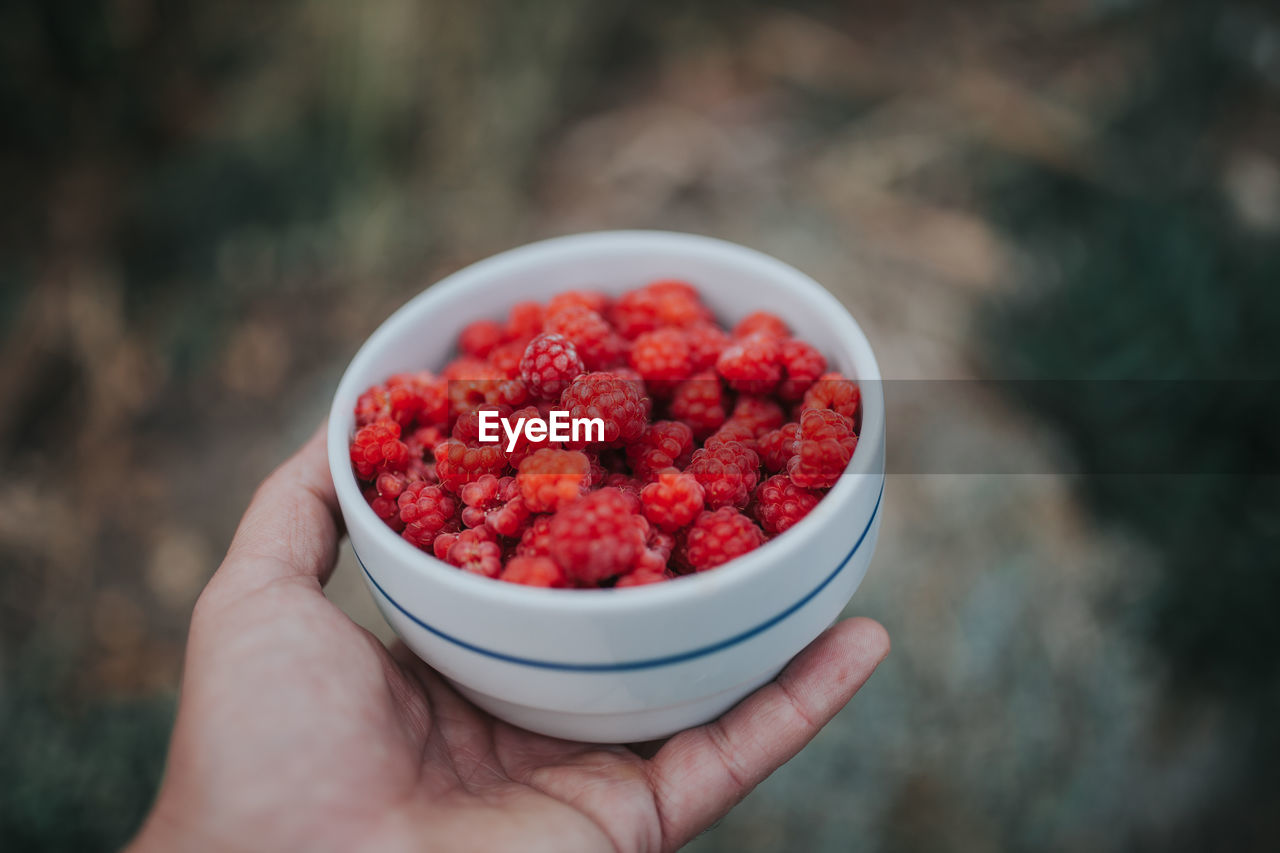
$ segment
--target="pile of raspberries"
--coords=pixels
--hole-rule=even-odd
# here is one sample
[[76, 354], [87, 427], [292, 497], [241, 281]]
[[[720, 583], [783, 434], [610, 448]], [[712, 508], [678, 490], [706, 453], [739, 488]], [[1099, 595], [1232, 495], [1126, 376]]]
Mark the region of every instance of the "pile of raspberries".
[[[595, 291], [564, 291], [544, 305], [526, 301], [513, 307], [505, 322], [479, 320], [462, 329], [458, 357], [438, 372], [398, 374], [360, 395], [350, 453], [354, 472], [373, 511], [409, 543], [465, 571], [516, 583], [546, 587], [626, 587], [653, 583], [719, 566], [784, 532], [809, 513], [844, 472], [856, 446], [861, 416], [858, 384], [828, 369], [824, 356], [771, 313], [755, 312], [727, 332], [719, 326], [691, 284], [664, 279], [628, 292], [615, 300]], [[586, 443], [531, 442], [524, 434], [509, 453], [506, 441], [480, 443], [479, 412], [488, 409], [510, 419], [546, 416], [553, 409], [605, 421], [605, 440]]]

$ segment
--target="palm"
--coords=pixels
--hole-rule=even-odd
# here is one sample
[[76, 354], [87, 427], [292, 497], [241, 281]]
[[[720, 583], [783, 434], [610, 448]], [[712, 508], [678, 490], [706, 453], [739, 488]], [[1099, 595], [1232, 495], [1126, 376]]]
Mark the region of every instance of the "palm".
[[164, 787], [139, 846], [167, 831], [180, 833], [185, 846], [239, 846], [247, 836], [255, 848], [416, 849], [429, 840], [451, 849], [654, 850], [676, 848], [717, 818], [809, 740], [866, 679], [888, 649], [882, 628], [864, 619], [839, 624], [817, 641], [777, 679], [716, 722], [675, 736], [648, 758], [627, 747], [580, 744], [533, 734], [497, 720], [463, 699], [441, 677], [398, 644], [389, 650], [325, 599], [320, 586], [332, 567], [338, 534], [320, 443], [314, 441], [266, 483], [244, 520], [226, 561], [202, 597], [192, 621], [182, 699]]

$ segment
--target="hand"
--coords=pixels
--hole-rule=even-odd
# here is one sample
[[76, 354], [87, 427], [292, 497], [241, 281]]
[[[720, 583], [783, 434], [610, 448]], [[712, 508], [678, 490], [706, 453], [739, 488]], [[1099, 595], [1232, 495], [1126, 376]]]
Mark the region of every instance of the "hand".
[[137, 850], [261, 849], [480, 850], [670, 850], [678, 847], [721, 817], [770, 773], [794, 755], [846, 704], [889, 651], [888, 636], [877, 623], [864, 619], [845, 620], [824, 633], [779, 675], [716, 722], [672, 736], [649, 758], [630, 748], [575, 743], [533, 734], [497, 720], [464, 700], [441, 677], [398, 644], [390, 651], [326, 599], [321, 588], [334, 567], [340, 524], [321, 431], [262, 485], [245, 514], [225, 560], [198, 600], [192, 618], [179, 708], [163, 783], [154, 807], [133, 847]]

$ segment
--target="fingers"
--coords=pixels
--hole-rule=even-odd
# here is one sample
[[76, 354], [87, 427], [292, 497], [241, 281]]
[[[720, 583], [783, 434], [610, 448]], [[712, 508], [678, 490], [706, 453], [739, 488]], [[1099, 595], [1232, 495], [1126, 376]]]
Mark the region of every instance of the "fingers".
[[889, 651], [889, 638], [883, 627], [867, 618], [842, 621], [817, 638], [772, 682], [751, 695], [717, 721], [672, 737], [652, 760], [653, 781], [665, 838], [677, 847], [721, 817], [759, 783], [803, 748], [861, 687]]
[[293, 577], [314, 579], [321, 585], [326, 582], [336, 560], [336, 549], [341, 530], [341, 519], [326, 455], [325, 430], [323, 425], [302, 448], [268, 477], [258, 489], [242, 519], [224, 562], [214, 578], [230, 594], [248, 592], [279, 579]]

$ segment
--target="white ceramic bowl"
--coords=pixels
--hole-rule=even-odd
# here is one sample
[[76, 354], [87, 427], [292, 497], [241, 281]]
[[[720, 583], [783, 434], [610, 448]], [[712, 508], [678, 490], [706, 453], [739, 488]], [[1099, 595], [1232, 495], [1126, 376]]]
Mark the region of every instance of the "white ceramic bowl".
[[[879, 528], [884, 477], [884, 405], [877, 362], [861, 329], [837, 300], [809, 277], [770, 256], [727, 242], [693, 235], [623, 230], [557, 238], [505, 252], [450, 275], [395, 312], [363, 345], [345, 372], [334, 398], [327, 432], [330, 465], [350, 539], [378, 607], [405, 643], [478, 705], [508, 722], [548, 735], [593, 742], [635, 742], [658, 738], [715, 718], [766, 681], [837, 618], [868, 570]], [[730, 324], [759, 308], [775, 312], [827, 356], [833, 368], [863, 382], [862, 434], [848, 471], [808, 517], [766, 545], [715, 570], [659, 584], [618, 590], [537, 589], [490, 580], [451, 567], [406, 543], [379, 520], [362, 497], [347, 456], [356, 399], [363, 390], [397, 372], [443, 366], [463, 325], [479, 318], [501, 318], [517, 300], [544, 300], [568, 288], [593, 288], [616, 294], [658, 278], [680, 278], [695, 284], [721, 321]]]

